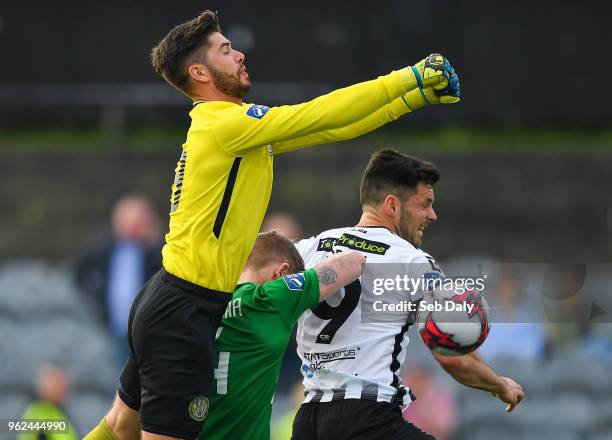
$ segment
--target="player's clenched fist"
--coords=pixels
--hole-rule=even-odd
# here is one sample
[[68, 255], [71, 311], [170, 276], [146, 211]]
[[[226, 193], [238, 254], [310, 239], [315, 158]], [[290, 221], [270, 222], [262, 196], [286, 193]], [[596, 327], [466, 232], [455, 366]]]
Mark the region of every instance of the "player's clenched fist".
[[497, 397], [504, 402], [507, 403], [506, 411], [510, 412], [523, 400], [524, 396], [524, 392], [522, 386], [511, 379], [507, 377], [502, 377], [506, 385], [502, 393], [498, 394], [493, 393], [494, 396]]
[[458, 102], [460, 99], [460, 84], [458, 76], [448, 60], [441, 55], [433, 53], [410, 68], [423, 98], [425, 105], [441, 103], [445, 104]]
[[442, 55], [435, 53], [428, 56], [413, 66], [411, 68], [414, 74], [420, 88], [437, 85], [445, 76], [445, 68], [447, 61]]

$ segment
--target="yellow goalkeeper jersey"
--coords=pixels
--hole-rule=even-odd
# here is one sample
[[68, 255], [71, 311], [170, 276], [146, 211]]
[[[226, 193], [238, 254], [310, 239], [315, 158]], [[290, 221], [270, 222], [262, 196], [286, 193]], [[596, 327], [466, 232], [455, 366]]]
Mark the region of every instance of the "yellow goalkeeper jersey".
[[379, 127], [409, 111], [401, 97], [416, 86], [414, 79], [407, 68], [376, 79], [334, 91], [303, 104], [274, 107], [218, 101], [196, 102], [190, 114], [192, 122], [177, 165], [171, 198], [170, 223], [163, 252], [163, 266], [169, 272], [187, 281], [214, 290], [232, 293], [259, 231], [270, 197], [273, 175], [273, 155], [320, 143], [350, 139]]

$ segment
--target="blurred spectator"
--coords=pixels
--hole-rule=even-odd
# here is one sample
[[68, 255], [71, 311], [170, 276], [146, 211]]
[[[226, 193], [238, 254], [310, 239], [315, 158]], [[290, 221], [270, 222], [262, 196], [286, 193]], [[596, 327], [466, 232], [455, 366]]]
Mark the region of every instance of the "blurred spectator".
[[262, 224], [261, 232], [268, 232], [274, 230], [294, 242], [302, 238], [302, 229], [297, 219], [289, 213], [281, 212], [276, 212], [267, 215]]
[[503, 269], [500, 274], [495, 295], [496, 300], [494, 313], [492, 315], [493, 322], [487, 339], [479, 349], [480, 354], [486, 359], [490, 360], [498, 356], [511, 356], [519, 358], [534, 360], [543, 354], [545, 341], [542, 321], [543, 317], [536, 311], [537, 305], [521, 297], [521, 288], [515, 274]]
[[123, 349], [127, 353], [126, 337], [129, 311], [134, 298], [148, 279], [161, 268], [161, 241], [159, 221], [149, 200], [141, 195], [126, 195], [117, 201], [112, 210], [112, 223], [113, 237], [110, 242], [92, 250], [77, 262], [76, 271], [76, 280], [78, 285], [89, 297], [101, 319], [109, 328], [112, 334], [120, 338]]
[[412, 391], [416, 395], [416, 400], [410, 404], [404, 412], [404, 418], [432, 436], [439, 440], [448, 440], [456, 425], [457, 404], [454, 394], [450, 391], [450, 387], [438, 384], [428, 371], [427, 367], [415, 365], [402, 380]]
[[68, 432], [48, 432], [44, 431], [23, 433], [18, 436], [18, 440], [42, 440], [46, 439], [53, 440], [77, 440], [78, 436], [73, 426], [62, 407], [70, 391], [70, 384], [67, 372], [60, 366], [55, 365], [43, 367], [40, 371], [37, 384], [37, 399], [27, 407], [22, 417], [22, 420], [28, 420], [37, 419], [65, 421], [68, 428]]

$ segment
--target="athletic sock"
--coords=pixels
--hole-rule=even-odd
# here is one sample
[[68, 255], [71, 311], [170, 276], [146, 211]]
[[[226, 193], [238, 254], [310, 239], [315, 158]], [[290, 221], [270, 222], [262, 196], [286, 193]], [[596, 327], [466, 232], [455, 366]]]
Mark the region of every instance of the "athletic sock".
[[96, 428], [95, 428], [86, 435], [83, 440], [118, 440], [116, 436], [115, 436], [110, 428], [107, 423], [105, 417], [104, 417]]

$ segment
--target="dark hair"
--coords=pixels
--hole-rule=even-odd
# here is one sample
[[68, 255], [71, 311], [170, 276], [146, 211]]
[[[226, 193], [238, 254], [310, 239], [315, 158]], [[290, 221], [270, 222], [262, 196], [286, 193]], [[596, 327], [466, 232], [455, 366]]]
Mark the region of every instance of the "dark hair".
[[245, 266], [249, 266], [257, 270], [266, 266], [271, 262], [287, 262], [289, 265], [289, 273], [296, 273], [304, 270], [304, 262], [296, 247], [290, 240], [274, 231], [263, 233], [259, 233]]
[[[207, 10], [193, 19], [175, 27], [152, 49], [151, 56], [153, 66], [157, 73], [178, 89], [187, 95], [190, 94], [188, 64], [193, 61], [194, 55], [198, 55], [203, 48], [208, 49], [209, 45], [208, 36], [215, 32], [220, 32], [218, 13]], [[205, 62], [205, 51], [201, 56], [201, 61]]]
[[439, 180], [439, 171], [432, 163], [399, 152], [393, 149], [384, 149], [373, 153], [363, 176], [360, 189], [360, 199], [362, 205], [376, 206], [383, 202], [387, 194], [394, 194], [400, 196], [404, 190], [414, 190], [419, 183], [434, 184]]

